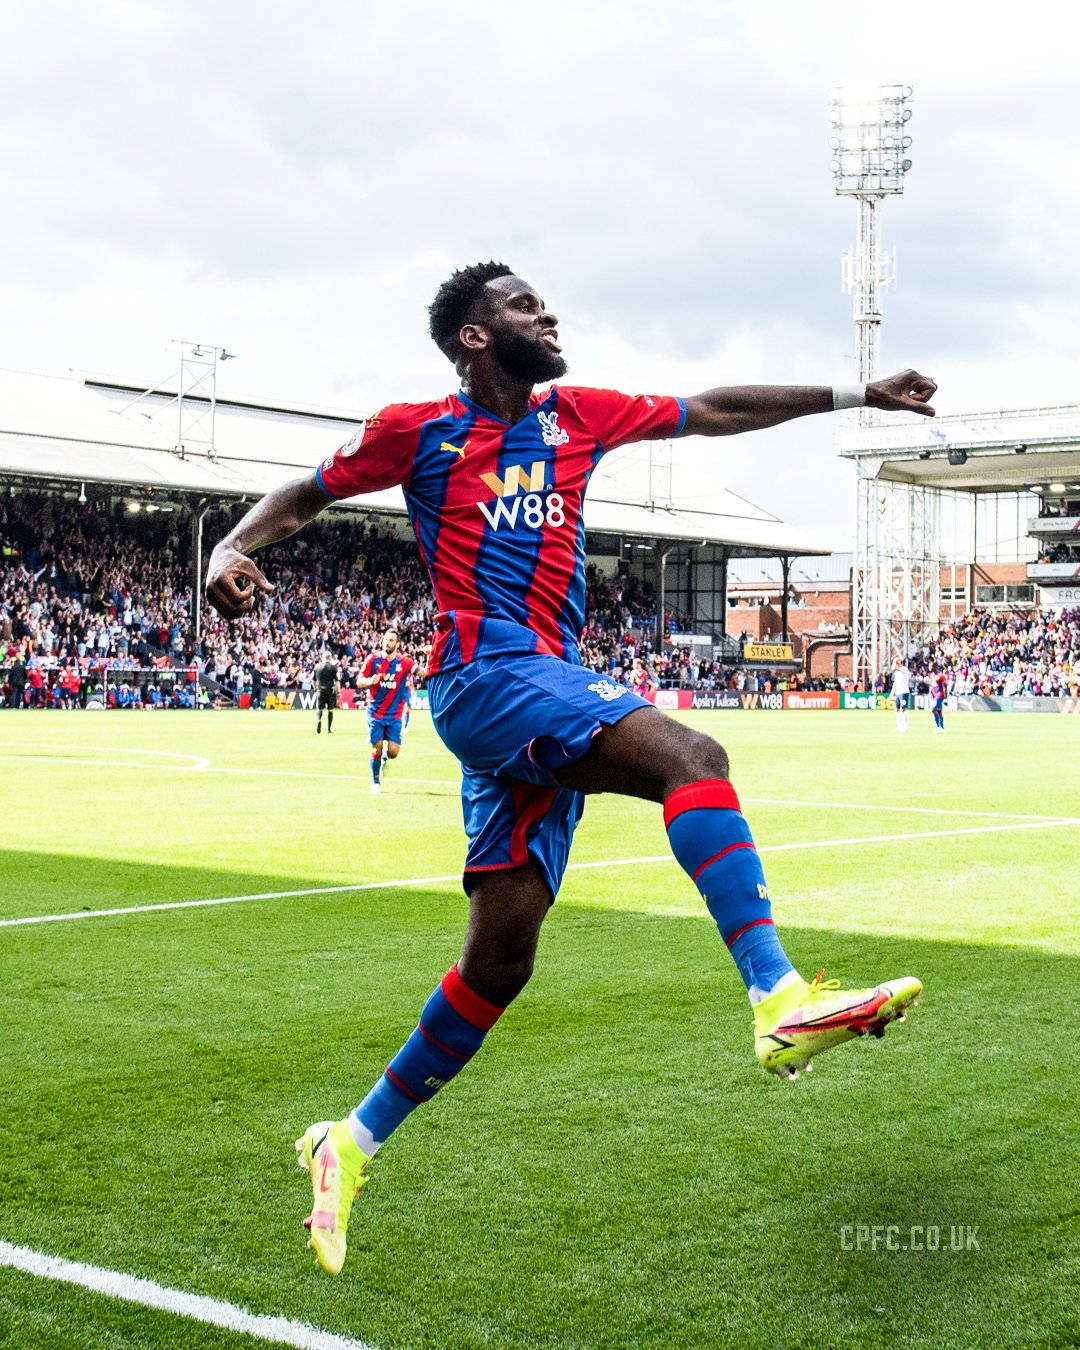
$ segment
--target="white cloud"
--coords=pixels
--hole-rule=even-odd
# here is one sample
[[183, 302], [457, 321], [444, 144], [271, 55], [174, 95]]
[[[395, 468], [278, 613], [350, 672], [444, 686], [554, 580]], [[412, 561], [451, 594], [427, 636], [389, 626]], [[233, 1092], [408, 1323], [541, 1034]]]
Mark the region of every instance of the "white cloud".
[[[450, 268], [480, 257], [503, 256], [542, 290], [561, 318], [574, 380], [682, 393], [733, 381], [830, 382], [851, 368], [850, 302], [838, 290], [838, 259], [853, 235], [853, 211], [833, 196], [827, 170], [826, 90], [834, 83], [902, 80], [915, 86], [913, 166], [905, 196], [883, 208], [885, 245], [897, 248], [900, 286], [886, 298], [883, 366], [924, 365], [941, 383], [941, 409], [1074, 399], [1078, 192], [1073, 171], [1073, 51], [1053, 38], [1056, 6], [1028, 4], [1022, 24], [973, 23], [965, 8], [916, 3], [897, 13], [844, 3], [812, 5], [583, 0], [534, 11], [484, 0], [447, 4], [325, 3], [305, 15], [279, 4], [105, 3], [91, 9], [51, 0], [6, 13], [0, 55], [1, 172], [10, 191], [0, 225], [0, 364], [37, 369], [78, 368], [151, 381], [165, 373], [174, 336], [222, 342], [242, 357], [223, 372], [224, 392], [361, 407], [449, 388], [453, 377], [425, 335], [426, 303]], [[681, 454], [799, 525], [850, 528], [851, 470], [834, 458], [834, 426], [823, 418]]]

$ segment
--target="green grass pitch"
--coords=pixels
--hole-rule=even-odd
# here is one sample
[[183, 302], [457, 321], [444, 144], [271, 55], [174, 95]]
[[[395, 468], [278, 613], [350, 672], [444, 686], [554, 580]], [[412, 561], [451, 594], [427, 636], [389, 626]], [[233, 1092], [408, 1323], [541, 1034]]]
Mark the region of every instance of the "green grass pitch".
[[[831, 1052], [793, 1085], [768, 1078], [757, 1069], [742, 984], [693, 888], [667, 854], [659, 809], [607, 796], [589, 803], [575, 847], [573, 869], [543, 932], [537, 974], [471, 1066], [386, 1145], [353, 1212], [348, 1263], [337, 1281], [322, 1276], [305, 1244], [308, 1180], [295, 1170], [292, 1141], [313, 1120], [343, 1114], [362, 1096], [413, 1026], [423, 999], [458, 954], [467, 905], [456, 881], [464, 849], [454, 765], [420, 713], [380, 798], [370, 796], [360, 715], [339, 714], [330, 738], [301, 713], [0, 714], [0, 919], [291, 891], [232, 904], [0, 927], [1, 1240], [304, 1322], [377, 1347], [1055, 1347], [1076, 1343], [1078, 897], [1080, 817], [1080, 718], [955, 715], [936, 739], [924, 714], [900, 737], [886, 713], [697, 713], [693, 723], [722, 739], [764, 858], [779, 929], [796, 964], [858, 985], [909, 972], [925, 980], [925, 997], [904, 1026]], [[16, 1347], [243, 1347], [251, 1338], [8, 1269], [0, 1269], [0, 1345]]]

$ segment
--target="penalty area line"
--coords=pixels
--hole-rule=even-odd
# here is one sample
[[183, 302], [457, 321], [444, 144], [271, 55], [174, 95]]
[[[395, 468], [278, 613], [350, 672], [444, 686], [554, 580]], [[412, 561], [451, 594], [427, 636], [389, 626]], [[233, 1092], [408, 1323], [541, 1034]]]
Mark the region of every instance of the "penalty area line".
[[304, 1350], [374, 1350], [366, 1343], [315, 1328], [308, 1324], [283, 1317], [252, 1313], [242, 1307], [206, 1296], [197, 1295], [160, 1285], [153, 1281], [39, 1252], [0, 1240], [0, 1265], [42, 1278], [77, 1286], [113, 1298], [151, 1308], [271, 1342]]
[[[406, 887], [455, 883], [460, 880], [460, 872], [444, 875], [347, 884], [169, 902], [13, 918], [0, 920], [0, 928], [172, 910], [230, 905], [256, 901], [351, 893]], [[832, 839], [758, 845], [757, 852], [763, 853], [855, 847], [862, 845], [1051, 828], [1080, 824], [1080, 820], [1052, 818], [1038, 821]], [[567, 871], [671, 863], [675, 858], [670, 854], [608, 859], [568, 864]]]

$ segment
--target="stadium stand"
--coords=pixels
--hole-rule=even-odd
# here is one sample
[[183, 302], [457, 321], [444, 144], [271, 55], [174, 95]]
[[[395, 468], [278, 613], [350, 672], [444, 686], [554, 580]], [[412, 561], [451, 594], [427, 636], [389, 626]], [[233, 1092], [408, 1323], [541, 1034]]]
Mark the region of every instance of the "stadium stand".
[[[378, 646], [385, 628], [392, 625], [421, 666], [425, 664], [434, 621], [434, 602], [414, 542], [356, 518], [319, 521], [296, 539], [265, 551], [259, 560], [278, 588], [246, 619], [229, 625], [207, 612], [201, 640], [195, 640], [191, 619], [189, 533], [179, 514], [165, 506], [131, 512], [119, 498], [81, 503], [61, 495], [24, 492], [16, 499], [0, 496], [0, 664], [5, 674], [4, 694], [9, 706], [81, 707], [96, 699], [120, 707], [151, 701], [151, 689], [162, 688], [161, 703], [190, 705], [193, 687], [225, 701], [260, 700], [266, 691], [281, 687], [312, 688], [314, 668], [324, 647], [338, 660], [342, 686], [354, 687], [367, 652]], [[655, 603], [639, 582], [628, 577], [609, 580], [589, 569], [586, 659], [595, 669], [622, 675], [636, 658], [648, 661], [653, 681], [716, 680], [719, 672], [691, 666], [688, 651], [654, 662]], [[207, 536], [220, 537], [230, 516], [221, 510], [206, 517]], [[160, 682], [144, 677], [152, 669], [193, 672], [192, 678]], [[664, 611], [668, 632], [686, 621], [673, 610]], [[114, 683], [111, 696], [103, 676], [107, 669]]]
[[[208, 611], [201, 640], [195, 640], [190, 613], [191, 538], [183, 517], [166, 506], [132, 513], [118, 497], [80, 502], [57, 494], [23, 492], [16, 498], [0, 496], [0, 663], [7, 706], [72, 707], [99, 701], [122, 707], [148, 702], [191, 707], [194, 701], [257, 702], [277, 687], [310, 689], [324, 647], [338, 661], [342, 686], [354, 687], [367, 652], [377, 647], [386, 628], [393, 625], [422, 668], [434, 623], [433, 597], [413, 540], [357, 518], [320, 520], [296, 539], [267, 550], [260, 560], [278, 588], [249, 618], [228, 625]], [[950, 623], [913, 660], [916, 681], [944, 668], [954, 694], [1080, 695], [1080, 611], [977, 612]], [[581, 645], [585, 664], [618, 680], [644, 679], [650, 687], [702, 689], [826, 688], [830, 682], [793, 679], [702, 658], [687, 647], [655, 651], [655, 601], [644, 583], [629, 575], [606, 576], [590, 566], [587, 578], [587, 621]], [[208, 516], [205, 527], [210, 538], [224, 534], [230, 516], [223, 509]], [[666, 632], [687, 631], [690, 617], [665, 607]], [[146, 671], [184, 672], [156, 680]]]
[[914, 664], [916, 678], [926, 679], [938, 667], [946, 672], [951, 694], [1080, 696], [1080, 609], [1057, 611], [979, 611], [945, 625], [938, 637], [924, 647]]

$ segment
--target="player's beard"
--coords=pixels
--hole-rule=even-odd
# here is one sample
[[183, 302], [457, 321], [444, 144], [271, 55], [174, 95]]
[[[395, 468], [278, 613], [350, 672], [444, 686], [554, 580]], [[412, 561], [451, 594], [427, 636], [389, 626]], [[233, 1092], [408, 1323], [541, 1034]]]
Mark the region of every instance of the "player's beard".
[[560, 378], [567, 372], [567, 364], [560, 354], [554, 351], [540, 338], [531, 338], [504, 330], [499, 330], [494, 333], [494, 351], [504, 371], [513, 378], [536, 384]]

